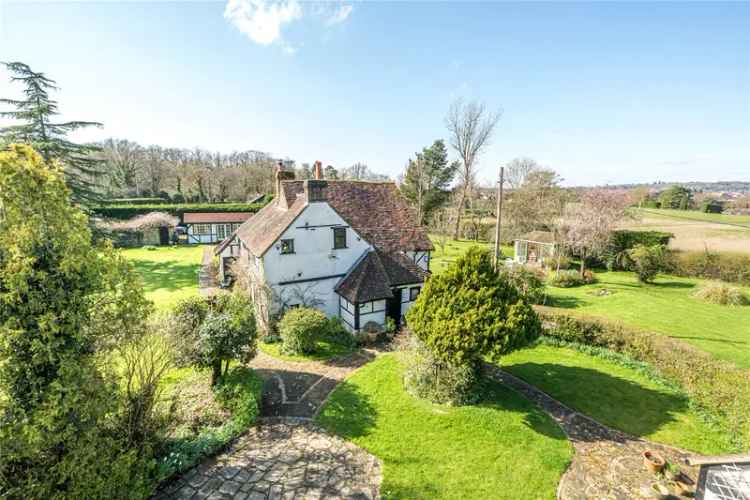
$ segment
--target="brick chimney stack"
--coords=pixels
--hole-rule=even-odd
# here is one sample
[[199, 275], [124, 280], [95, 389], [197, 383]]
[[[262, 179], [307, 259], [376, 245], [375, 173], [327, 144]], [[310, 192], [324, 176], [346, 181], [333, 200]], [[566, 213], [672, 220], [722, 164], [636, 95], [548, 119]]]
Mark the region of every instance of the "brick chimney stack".
[[322, 164], [319, 160], [314, 163], [314, 167], [313, 176], [315, 180], [319, 180], [323, 179], [322, 166]]

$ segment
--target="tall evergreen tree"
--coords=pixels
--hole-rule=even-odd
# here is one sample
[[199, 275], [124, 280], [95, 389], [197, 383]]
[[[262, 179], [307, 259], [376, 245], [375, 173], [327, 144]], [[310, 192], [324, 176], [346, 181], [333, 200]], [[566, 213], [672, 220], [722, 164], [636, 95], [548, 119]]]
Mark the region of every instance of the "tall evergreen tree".
[[0, 144], [23, 143], [28, 144], [38, 151], [46, 162], [57, 160], [61, 163], [64, 169], [66, 183], [71, 190], [72, 200], [80, 205], [87, 205], [99, 198], [93, 181], [101, 174], [103, 161], [94, 154], [100, 152], [100, 147], [89, 144], [77, 144], [67, 139], [68, 134], [79, 129], [93, 126], [101, 128], [101, 123], [85, 121], [54, 122], [54, 117], [59, 115], [57, 101], [51, 99], [49, 93], [58, 89], [55, 85], [55, 81], [50, 79], [43, 73], [35, 72], [26, 64], [19, 62], [3, 63], [12, 76], [10, 82], [24, 84], [24, 99], [18, 100], [0, 97], [0, 103], [12, 106], [13, 110], [0, 112], [0, 117], [15, 119], [19, 123], [0, 129]]
[[436, 140], [431, 146], [423, 149], [421, 153], [416, 153], [416, 159], [409, 161], [400, 188], [402, 193], [415, 206], [419, 223], [424, 223], [431, 213], [447, 201], [449, 194], [449, 186], [452, 181], [459, 166], [458, 162], [449, 163], [447, 148], [442, 140]]

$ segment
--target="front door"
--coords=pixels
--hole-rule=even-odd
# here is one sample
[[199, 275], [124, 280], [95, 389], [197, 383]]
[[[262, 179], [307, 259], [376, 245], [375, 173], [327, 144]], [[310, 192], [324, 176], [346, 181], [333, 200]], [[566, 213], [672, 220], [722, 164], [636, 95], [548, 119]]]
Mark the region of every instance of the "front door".
[[401, 323], [401, 293], [402, 293], [400, 289], [393, 289], [392, 291], [395, 298], [387, 299], [386, 304], [386, 316], [391, 318], [394, 320], [396, 327], [399, 327]]

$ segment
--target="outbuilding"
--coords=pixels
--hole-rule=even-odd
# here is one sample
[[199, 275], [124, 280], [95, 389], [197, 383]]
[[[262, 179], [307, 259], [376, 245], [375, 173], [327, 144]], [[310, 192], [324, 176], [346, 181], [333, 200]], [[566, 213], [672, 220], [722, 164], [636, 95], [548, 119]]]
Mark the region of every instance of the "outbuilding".
[[187, 243], [191, 244], [202, 243], [216, 243], [224, 240], [229, 236], [254, 214], [250, 212], [187, 212], [183, 214], [183, 224], [186, 228]]

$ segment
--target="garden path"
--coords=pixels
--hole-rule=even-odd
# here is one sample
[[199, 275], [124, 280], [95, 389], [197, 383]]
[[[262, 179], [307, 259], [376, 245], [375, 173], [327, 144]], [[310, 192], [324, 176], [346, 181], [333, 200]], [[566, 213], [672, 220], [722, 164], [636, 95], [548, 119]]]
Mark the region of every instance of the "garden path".
[[381, 478], [380, 463], [376, 458], [355, 445], [328, 433], [307, 419], [288, 419], [266, 418], [241, 437], [224, 453], [197, 466], [169, 485], [155, 497], [159, 500], [184, 499], [270, 500], [275, 499], [374, 499], [378, 497]]
[[206, 245], [204, 247], [201, 265], [199, 272], [198, 280], [199, 292], [205, 296], [210, 296], [215, 294], [220, 289], [216, 274], [213, 268], [214, 246], [212, 245]]
[[157, 500], [178, 499], [230, 499], [234, 500], [267, 499], [378, 499], [381, 479], [380, 462], [375, 457], [353, 444], [330, 434], [315, 424], [312, 420], [337, 384], [353, 371], [374, 358], [377, 351], [364, 349], [345, 356], [324, 361], [294, 362], [281, 360], [260, 352], [249, 365], [265, 380], [259, 423], [236, 441], [229, 450], [197, 466], [170, 483], [155, 496]]
[[642, 455], [645, 450], [655, 450], [668, 462], [679, 466], [694, 484], [699, 468], [685, 465], [685, 458], [691, 454], [678, 449], [640, 439], [610, 428], [564, 405], [539, 389], [512, 375], [492, 365], [486, 365], [489, 375], [515, 390], [536, 404], [547, 413], [559, 424], [574, 446], [575, 452], [572, 462], [560, 481], [557, 496], [559, 500], [588, 499], [617, 499], [678, 498], [655, 491], [652, 485], [668, 486], [666, 479], [645, 470]]

